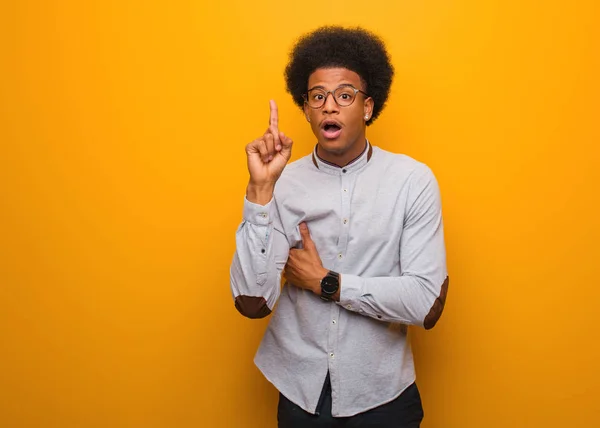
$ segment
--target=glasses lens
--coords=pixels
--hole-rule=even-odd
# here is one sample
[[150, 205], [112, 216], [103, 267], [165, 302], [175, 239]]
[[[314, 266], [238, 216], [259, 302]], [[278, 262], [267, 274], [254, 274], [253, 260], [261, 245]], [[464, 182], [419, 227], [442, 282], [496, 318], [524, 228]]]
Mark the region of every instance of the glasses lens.
[[[346, 107], [344, 106], [349, 106], [354, 102], [356, 95], [356, 90], [351, 86], [340, 86], [332, 92], [333, 97], [339, 106]], [[306, 97], [306, 100], [309, 106], [313, 108], [321, 108], [325, 103], [328, 93], [322, 89], [318, 88], [309, 91]]]
[[307, 101], [310, 107], [316, 108], [320, 107], [324, 104], [326, 96], [326, 92], [320, 89], [314, 89], [310, 91], [309, 91], [307, 95]]
[[337, 102], [340, 106], [347, 106], [351, 105], [354, 101], [356, 94], [353, 88], [348, 86], [343, 86], [336, 89], [334, 93], [335, 98]]

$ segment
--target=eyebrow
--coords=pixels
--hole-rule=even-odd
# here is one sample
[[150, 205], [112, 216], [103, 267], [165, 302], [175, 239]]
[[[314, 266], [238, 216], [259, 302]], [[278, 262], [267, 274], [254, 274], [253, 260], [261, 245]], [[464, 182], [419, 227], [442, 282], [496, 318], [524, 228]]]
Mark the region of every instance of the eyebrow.
[[[353, 84], [349, 83], [343, 83], [341, 84], [334, 89], [336, 89], [340, 87], [349, 86], [354, 87], [352, 88], [358, 89]], [[318, 85], [308, 89], [307, 92], [308, 92], [315, 89], [321, 89], [326, 90], [326, 88], [325, 87], [321, 85]]]

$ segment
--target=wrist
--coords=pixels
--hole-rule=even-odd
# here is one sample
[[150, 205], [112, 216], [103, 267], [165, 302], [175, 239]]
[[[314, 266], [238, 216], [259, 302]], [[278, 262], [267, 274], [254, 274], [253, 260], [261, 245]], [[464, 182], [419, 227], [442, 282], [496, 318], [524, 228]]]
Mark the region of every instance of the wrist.
[[340, 301], [341, 287], [341, 278], [340, 280], [340, 284], [337, 292], [332, 296], [331, 300], [336, 301], [334, 302], [338, 302]]
[[325, 278], [329, 272], [329, 270], [323, 267], [321, 267], [318, 272], [317, 278], [318, 278], [315, 285], [313, 289], [313, 291], [316, 295], [321, 296], [321, 282], [323, 278]]
[[274, 188], [274, 183], [257, 184], [250, 182], [247, 187], [246, 192], [246, 199], [251, 202], [261, 205], [265, 205], [270, 202], [273, 196]]
[[[323, 274], [321, 277], [317, 294], [324, 300], [333, 301], [339, 302], [340, 298], [341, 288], [341, 274], [331, 271], [327, 269], [323, 268]], [[332, 286], [334, 287], [335, 291], [331, 290]], [[326, 283], [322, 282], [326, 279]], [[337, 284], [337, 290], [335, 288]]]

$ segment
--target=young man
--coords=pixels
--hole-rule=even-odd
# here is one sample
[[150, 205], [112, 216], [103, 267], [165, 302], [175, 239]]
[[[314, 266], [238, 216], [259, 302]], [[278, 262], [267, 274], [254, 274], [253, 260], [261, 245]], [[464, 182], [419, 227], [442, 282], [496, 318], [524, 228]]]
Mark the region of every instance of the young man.
[[[288, 165], [293, 141], [278, 129], [277, 106], [271, 101], [270, 125], [264, 135], [246, 146], [249, 174], [242, 222], [236, 233], [236, 251], [231, 268], [231, 287], [237, 310], [249, 318], [263, 318], [275, 310], [254, 361], [280, 392], [278, 412], [279, 427], [347, 427], [364, 426], [418, 428], [423, 415], [406, 325], [432, 328], [442, 314], [448, 286], [440, 197], [436, 179], [428, 167], [404, 155], [390, 153], [371, 145], [366, 138], [366, 128], [379, 116], [386, 102], [394, 71], [382, 40], [365, 30], [325, 26], [301, 38], [291, 53], [286, 72], [287, 87], [295, 102], [301, 107], [318, 141], [313, 153]], [[287, 282], [280, 288], [282, 272]]]

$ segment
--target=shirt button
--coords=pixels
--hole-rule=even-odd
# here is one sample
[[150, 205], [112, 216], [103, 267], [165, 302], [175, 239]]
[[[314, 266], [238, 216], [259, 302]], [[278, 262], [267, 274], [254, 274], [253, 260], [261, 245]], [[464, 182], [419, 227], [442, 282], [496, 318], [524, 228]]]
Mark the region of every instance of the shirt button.
[[334, 358], [334, 353], [331, 353], [329, 354], [332, 359]]
[[343, 224], [347, 224], [348, 223], [348, 219], [344, 219], [343, 222]]
[[345, 169], [343, 169], [342, 172], [345, 173], [348, 171]]
[[341, 259], [343, 258], [343, 256], [340, 252], [340, 254], [338, 254], [338, 258]]
[[345, 192], [349, 191], [347, 189], [343, 189], [344, 193]]
[[336, 324], [336, 320], [334, 318], [332, 321], [332, 324]]
[[348, 309], [352, 309], [352, 307], [349, 303], [346, 307]]

